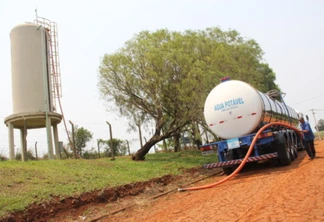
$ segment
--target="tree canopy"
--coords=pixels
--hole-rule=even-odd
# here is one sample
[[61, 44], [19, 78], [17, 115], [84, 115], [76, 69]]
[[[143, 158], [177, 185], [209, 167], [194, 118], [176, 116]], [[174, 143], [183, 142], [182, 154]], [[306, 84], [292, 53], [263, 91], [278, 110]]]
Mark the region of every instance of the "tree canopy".
[[[74, 132], [75, 144], [74, 144], [78, 155], [82, 156], [82, 154], [87, 143], [92, 140], [93, 135], [91, 132], [83, 127], [80, 127], [76, 125], [75, 128]], [[73, 137], [72, 132], [69, 132], [71, 138]]]
[[[114, 153], [115, 156], [123, 156], [127, 154], [128, 150], [127, 142], [119, 139], [113, 138], [112, 141]], [[98, 142], [105, 151], [110, 158], [112, 156], [111, 141], [110, 139], [108, 140], [99, 139]]]
[[324, 131], [324, 119], [320, 119], [317, 124], [317, 126], [316, 130], [319, 131]]
[[189, 124], [200, 124], [204, 125], [203, 110], [204, 101], [210, 91], [219, 83], [219, 79], [226, 76], [248, 82], [259, 90], [264, 92], [273, 89], [279, 89], [274, 82], [275, 75], [269, 66], [262, 60], [263, 52], [257, 43], [251, 39], [243, 39], [236, 30], [223, 31], [219, 28], [209, 28], [195, 31], [189, 30], [183, 32], [171, 31], [164, 29], [153, 32], [143, 31], [137, 34], [115, 53], [105, 55], [101, 62], [99, 70], [99, 89], [104, 100], [113, 102], [118, 107], [120, 114], [128, 117], [132, 120], [139, 120], [143, 123], [148, 122], [154, 122], [155, 131], [151, 138], [134, 154], [134, 159], [138, 160], [142, 159], [152, 146], [163, 139], [177, 136], [179, 138], [180, 132]]

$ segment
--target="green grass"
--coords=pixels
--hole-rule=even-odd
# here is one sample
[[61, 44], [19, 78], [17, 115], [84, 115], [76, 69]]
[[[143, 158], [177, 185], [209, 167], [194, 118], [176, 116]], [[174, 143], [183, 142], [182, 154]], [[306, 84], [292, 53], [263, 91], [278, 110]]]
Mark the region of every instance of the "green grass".
[[0, 217], [5, 215], [10, 212], [24, 209], [29, 205], [35, 202], [37, 203], [50, 200], [54, 196], [58, 196], [62, 198], [79, 194], [89, 191], [122, 185], [134, 182], [147, 180], [169, 174], [177, 175], [181, 173], [181, 169], [186, 169], [200, 166], [206, 163], [216, 162], [216, 155], [206, 156], [202, 156], [199, 151], [186, 151], [177, 153], [168, 153], [152, 154], [146, 155], [145, 161], [133, 161], [128, 157], [116, 157], [115, 162], [108, 159], [86, 160], [81, 159], [77, 160], [47, 160], [20, 162], [18, 161], [4, 161], [0, 162]]
[[323, 141], [324, 137], [324, 131], [318, 131], [320, 132], [315, 132], [315, 138], [318, 139], [322, 139]]

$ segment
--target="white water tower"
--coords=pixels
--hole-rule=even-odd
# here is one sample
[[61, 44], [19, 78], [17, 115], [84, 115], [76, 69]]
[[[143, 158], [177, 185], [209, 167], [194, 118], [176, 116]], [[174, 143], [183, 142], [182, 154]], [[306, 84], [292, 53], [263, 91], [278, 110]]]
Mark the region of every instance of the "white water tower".
[[27, 142], [27, 129], [46, 128], [47, 132], [48, 155], [51, 160], [54, 154], [53, 149], [53, 143], [51, 127], [53, 127], [54, 142], [56, 157], [59, 158], [59, 146], [57, 125], [62, 121], [62, 115], [56, 112], [55, 103], [55, 99], [61, 97], [60, 71], [59, 66], [56, 24], [44, 18], [37, 17], [35, 23], [27, 23], [19, 25], [13, 28], [10, 33], [11, 49], [12, 85], [13, 113], [9, 116], [4, 121], [8, 128], [9, 136], [9, 153], [11, 161], [15, 159], [14, 140], [14, 129], [19, 129], [21, 133], [22, 161], [26, 160]]

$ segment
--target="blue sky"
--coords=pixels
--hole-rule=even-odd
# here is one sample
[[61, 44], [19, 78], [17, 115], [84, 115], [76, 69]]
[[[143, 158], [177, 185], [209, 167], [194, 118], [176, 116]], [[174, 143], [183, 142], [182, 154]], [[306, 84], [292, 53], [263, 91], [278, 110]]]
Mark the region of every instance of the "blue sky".
[[[316, 120], [324, 119], [324, 43], [324, 1], [318, 0], [275, 0], [269, 1], [255, 0], [116, 0], [67, 1], [29, 0], [0, 0], [0, 59], [1, 63], [0, 100], [0, 120], [12, 114], [11, 79], [10, 42], [9, 34], [12, 28], [21, 23], [34, 21], [36, 7], [39, 15], [58, 23], [59, 46], [60, 52], [62, 89], [63, 93], [62, 102], [65, 118], [89, 130], [94, 134], [93, 141], [89, 143], [89, 147], [96, 147], [97, 138], [109, 139], [109, 130], [106, 120], [113, 125], [113, 137], [130, 141], [131, 149], [135, 152], [139, 147], [139, 141], [136, 133], [127, 132], [127, 121], [107, 111], [104, 102], [100, 100], [97, 85], [99, 63], [105, 53], [114, 53], [138, 32], [145, 30], [153, 31], [163, 28], [176, 31], [204, 29], [217, 26], [224, 30], [235, 29], [244, 37], [253, 39], [258, 42], [265, 53], [264, 58], [276, 74], [277, 78], [276, 82], [286, 94], [285, 100], [287, 104], [310, 117], [310, 123], [314, 125], [313, 116], [309, 109], [318, 109], [323, 111], [316, 111]], [[33, 147], [37, 140], [41, 155], [46, 153], [46, 136], [45, 129], [28, 130], [28, 148]], [[0, 124], [0, 154], [8, 155], [8, 134], [6, 124]], [[59, 127], [59, 139], [67, 143], [67, 137], [62, 123]], [[20, 147], [19, 132], [15, 129], [16, 145]], [[144, 132], [144, 137], [149, 138], [150, 132]]]

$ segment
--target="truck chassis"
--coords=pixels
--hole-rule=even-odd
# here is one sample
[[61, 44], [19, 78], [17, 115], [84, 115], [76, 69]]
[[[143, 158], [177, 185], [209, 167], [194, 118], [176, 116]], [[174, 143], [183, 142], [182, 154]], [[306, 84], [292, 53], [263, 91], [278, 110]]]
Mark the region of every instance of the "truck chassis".
[[[271, 159], [277, 161], [279, 165], [284, 166], [288, 165], [298, 157], [298, 150], [304, 150], [302, 139], [295, 131], [286, 129], [275, 130], [271, 129], [263, 132], [259, 137], [253, 148], [253, 151], [247, 160], [247, 162], [263, 162]], [[224, 173], [228, 175], [232, 173], [242, 161], [246, 154], [256, 134], [254, 133], [242, 137], [219, 141], [220, 142], [214, 142], [200, 146], [200, 149], [203, 155], [207, 155], [212, 153], [217, 149], [218, 160], [219, 162], [215, 163], [205, 164], [203, 168], [223, 168]]]

